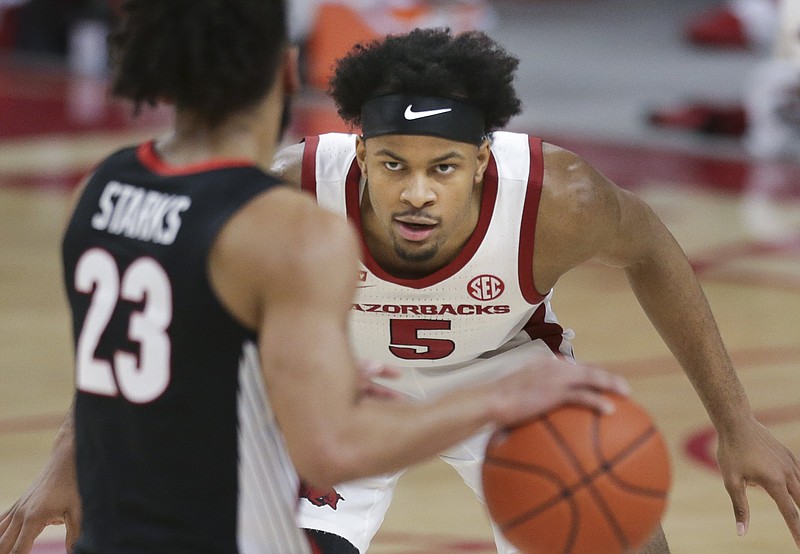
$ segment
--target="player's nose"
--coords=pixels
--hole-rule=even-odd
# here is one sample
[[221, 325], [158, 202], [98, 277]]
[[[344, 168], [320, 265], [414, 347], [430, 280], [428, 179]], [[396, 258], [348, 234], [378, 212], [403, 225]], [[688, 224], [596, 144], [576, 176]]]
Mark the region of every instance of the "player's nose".
[[436, 194], [428, 179], [422, 175], [412, 175], [405, 181], [401, 191], [400, 200], [403, 202], [418, 208], [434, 203], [436, 200]]

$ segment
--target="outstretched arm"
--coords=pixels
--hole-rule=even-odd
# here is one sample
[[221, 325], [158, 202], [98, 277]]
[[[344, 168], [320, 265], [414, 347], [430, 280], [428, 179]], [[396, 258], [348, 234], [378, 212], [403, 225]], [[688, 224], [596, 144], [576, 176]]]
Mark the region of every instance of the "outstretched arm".
[[[537, 226], [536, 247], [543, 241], [543, 249], [551, 261], [541, 276], [542, 283], [552, 285], [557, 276], [583, 261], [594, 259], [623, 269], [641, 306], [686, 373], [714, 424], [719, 437], [718, 460], [726, 488], [732, 500], [738, 534], [745, 534], [749, 521], [749, 511], [745, 489], [748, 484], [761, 485], [774, 499], [796, 542], [800, 548], [800, 466], [792, 453], [775, 439], [754, 417], [745, 392], [736, 374], [703, 291], [683, 251], [661, 221], [641, 199], [619, 188], [571, 153], [550, 147], [546, 165], [547, 176], [552, 180], [543, 194], [541, 211], [566, 215], [557, 222], [544, 225], [541, 237]], [[571, 252], [565, 259], [564, 250]]]

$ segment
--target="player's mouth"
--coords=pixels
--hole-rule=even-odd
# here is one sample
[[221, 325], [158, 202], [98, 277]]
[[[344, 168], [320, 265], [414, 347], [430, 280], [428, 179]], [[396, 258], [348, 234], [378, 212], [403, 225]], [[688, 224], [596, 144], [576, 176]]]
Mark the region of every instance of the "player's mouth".
[[402, 216], [395, 219], [395, 226], [399, 235], [404, 239], [409, 241], [418, 242], [428, 239], [435, 230], [438, 223], [434, 220], [426, 218]]

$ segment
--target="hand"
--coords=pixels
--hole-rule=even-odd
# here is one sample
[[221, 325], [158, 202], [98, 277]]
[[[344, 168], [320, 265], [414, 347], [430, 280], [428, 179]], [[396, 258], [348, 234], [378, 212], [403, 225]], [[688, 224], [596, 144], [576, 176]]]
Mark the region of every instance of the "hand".
[[752, 418], [747, 425], [737, 428], [735, 433], [720, 434], [718, 442], [718, 462], [726, 488], [731, 498], [737, 526], [737, 532], [741, 537], [748, 531], [750, 515], [746, 491], [747, 485], [760, 485], [773, 498], [793, 537], [796, 545], [800, 548], [800, 515], [797, 510], [800, 505], [800, 465], [794, 455], [784, 446], [758, 421]]
[[65, 545], [67, 552], [71, 552], [80, 532], [81, 520], [81, 508], [75, 472], [74, 451], [71, 447], [57, 444], [50, 459], [34, 482], [15, 504], [0, 517], [0, 554], [26, 554], [30, 552], [36, 539], [48, 525], [66, 524], [66, 536]]
[[630, 393], [630, 387], [624, 378], [595, 367], [567, 362], [553, 358], [540, 358], [528, 364], [524, 368], [497, 381], [499, 413], [497, 420], [501, 426], [514, 424], [518, 422], [541, 414], [563, 404], [576, 404], [605, 413], [611, 413], [614, 409], [614, 403], [600, 393], [611, 392], [626, 396]]

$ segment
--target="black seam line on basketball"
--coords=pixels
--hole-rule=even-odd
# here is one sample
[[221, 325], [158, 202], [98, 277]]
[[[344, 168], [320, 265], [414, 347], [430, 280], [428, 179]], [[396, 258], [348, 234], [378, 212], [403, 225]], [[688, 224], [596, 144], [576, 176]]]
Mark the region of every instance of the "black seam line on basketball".
[[519, 462], [514, 460], [509, 460], [492, 456], [488, 456], [483, 462], [515, 471], [520, 471], [524, 473], [531, 473], [543, 475], [558, 485], [560, 492], [551, 499], [546, 501], [529, 511], [501, 525], [501, 530], [507, 530], [544, 511], [565, 498], [561, 491], [569, 490], [564, 481], [556, 474], [544, 468], [532, 464]]
[[595, 417], [592, 421], [592, 433], [593, 449], [599, 465], [597, 469], [591, 473], [586, 472], [564, 438], [549, 418], [545, 417], [543, 421], [544, 426], [551, 434], [568, 459], [572, 462], [573, 467], [582, 477], [578, 483], [569, 491], [572, 495], [581, 485], [585, 485], [589, 493], [605, 517], [609, 525], [623, 548], [628, 549], [630, 545], [622, 528], [603, 498], [592, 483], [599, 476], [610, 471], [618, 462], [626, 457], [637, 448], [644, 441], [655, 432], [654, 426], [650, 426], [638, 437], [631, 441], [629, 445], [610, 460], [605, 459], [599, 444], [599, 433], [600, 417]]
[[628, 446], [610, 460], [606, 461], [603, 456], [602, 450], [599, 442], [600, 434], [599, 430], [600, 422], [598, 417], [593, 422], [593, 445], [597, 459], [603, 462], [600, 467], [600, 471], [596, 471], [587, 484], [587, 489], [606, 518], [608, 522], [624, 549], [629, 549], [631, 545], [613, 512], [608, 506], [604, 497], [597, 491], [594, 481], [598, 473], [604, 473], [614, 480], [612, 470], [620, 462], [638, 449], [639, 446], [655, 434], [655, 429], [652, 425], [638, 437], [631, 441]]
[[608, 478], [614, 482], [620, 489], [643, 496], [649, 496], [655, 498], [667, 498], [667, 491], [642, 487], [628, 483], [611, 470], [623, 459], [656, 435], [656, 427], [650, 427], [647, 431], [630, 444], [626, 449], [619, 453], [609, 465]]
[[[598, 447], [600, 417], [592, 417], [592, 440], [594, 453], [599, 463], [598, 469], [591, 473], [587, 473], [563, 436], [553, 424], [551, 420], [546, 417], [544, 421], [545, 428], [550, 432], [556, 443], [573, 465], [573, 469], [582, 477], [570, 492], [570, 498], [574, 497], [574, 491], [578, 490], [581, 486], [585, 486], [587, 490], [603, 514], [617, 539], [625, 550], [629, 549], [630, 545], [612, 512], [602, 497], [592, 485], [592, 481], [612, 466], [602, 457], [602, 453]], [[570, 542], [564, 552], [568, 553], [572, 551], [574, 543]], [[578, 517], [575, 527], [579, 527], [581, 522]]]
[[[645, 496], [650, 496], [656, 498], [662, 498], [666, 497], [667, 492], [651, 488], [642, 487], [630, 484], [619, 477], [612, 471], [622, 460], [634, 452], [641, 446], [657, 434], [655, 427], [651, 426], [632, 442], [627, 447], [608, 462], [608, 467], [607, 476], [617, 485], [624, 490]], [[600, 445], [596, 445], [598, 449]]]
[[[624, 550], [629, 550], [631, 546], [625, 534], [613, 512], [610, 508], [590, 480], [587, 484], [587, 490], [598, 506]], [[600, 474], [610, 471], [613, 466], [614, 461], [605, 461], [599, 442], [600, 432], [599, 428], [600, 424], [600, 418], [594, 418], [593, 422], [592, 443], [596, 458], [601, 462], [599, 470], [594, 473]], [[620, 459], [619, 453], [616, 460]]]
[[[508, 530], [522, 523], [528, 519], [548, 509], [557, 502], [570, 498], [570, 507], [574, 509], [574, 493], [583, 486], [587, 488], [604, 513], [617, 537], [625, 548], [629, 548], [628, 542], [608, 508], [592, 485], [593, 481], [599, 476], [606, 472], [613, 477], [609, 470], [636, 449], [642, 443], [651, 437], [656, 431], [653, 426], [648, 428], [627, 447], [609, 461], [605, 461], [596, 442], [600, 432], [593, 433], [595, 455], [602, 463], [593, 473], [588, 473], [582, 468], [562, 436], [546, 417], [541, 418], [558, 445], [572, 462], [573, 468], [583, 477], [572, 486], [567, 487], [563, 480], [553, 473], [535, 465], [491, 456], [487, 457], [485, 461], [509, 469], [544, 474], [560, 485], [563, 485], [559, 493], [550, 500], [545, 501], [536, 507], [507, 522], [501, 526], [501, 530]], [[648, 491], [644, 493], [654, 496], [665, 496], [665, 494]], [[595, 419], [593, 423], [596, 432], [598, 431], [599, 419]], [[629, 489], [636, 489], [625, 484]]]
[[[632, 444], [605, 464], [600, 463], [599, 468], [588, 474], [582, 467], [579, 472], [583, 477], [570, 487], [555, 474], [537, 465], [499, 457], [492, 455], [487, 456], [484, 462], [489, 463], [509, 469], [542, 474], [562, 485], [562, 491], [572, 492], [581, 486], [589, 483], [605, 472], [613, 466], [617, 464], [655, 433], [655, 428], [651, 427], [631, 443]], [[637, 487], [623, 481], [613, 474], [609, 473], [617, 483], [630, 490], [646, 495], [657, 497], [666, 496], [666, 492], [657, 490]], [[601, 461], [601, 455], [595, 449], [595, 453]]]

